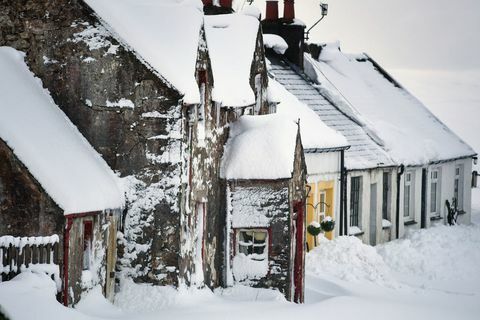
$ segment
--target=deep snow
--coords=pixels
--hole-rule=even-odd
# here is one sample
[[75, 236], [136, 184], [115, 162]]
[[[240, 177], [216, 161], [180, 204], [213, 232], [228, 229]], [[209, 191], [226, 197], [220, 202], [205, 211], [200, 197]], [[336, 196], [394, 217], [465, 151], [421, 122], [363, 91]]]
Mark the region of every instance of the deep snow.
[[[306, 303], [300, 306], [287, 302], [275, 291], [238, 286], [213, 292], [206, 289], [179, 289], [134, 284], [131, 280], [124, 281], [117, 297], [115, 305], [111, 305], [101, 296], [99, 288], [90, 291], [75, 309], [63, 308], [54, 298], [54, 283], [46, 277], [26, 273], [9, 282], [0, 283], [0, 305], [14, 320], [29, 319], [131, 319], [135, 320], [152, 319], [243, 319], [261, 316], [267, 319], [315, 318], [319, 317], [341, 319], [422, 319], [477, 319], [480, 312], [480, 276], [477, 269], [480, 262], [480, 224], [470, 226], [438, 227], [409, 233], [406, 237], [375, 248], [364, 244], [354, 237], [340, 237], [332, 241], [321, 239], [321, 245], [307, 255], [306, 286]], [[473, 220], [480, 221], [480, 189], [474, 189]]]

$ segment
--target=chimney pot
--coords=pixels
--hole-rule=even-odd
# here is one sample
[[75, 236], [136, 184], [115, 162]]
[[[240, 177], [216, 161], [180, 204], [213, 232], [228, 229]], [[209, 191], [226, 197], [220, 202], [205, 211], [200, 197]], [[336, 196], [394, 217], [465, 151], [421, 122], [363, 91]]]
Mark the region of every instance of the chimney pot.
[[293, 20], [295, 19], [294, 0], [284, 0], [284, 19], [289, 20]]
[[278, 18], [278, 1], [276, 0], [267, 0], [266, 3], [266, 15], [265, 20], [277, 20]]
[[212, 6], [213, 4], [213, 0], [202, 0], [205, 7], [206, 6]]
[[231, 9], [232, 7], [232, 0], [220, 0], [220, 6], [224, 8], [228, 8]]

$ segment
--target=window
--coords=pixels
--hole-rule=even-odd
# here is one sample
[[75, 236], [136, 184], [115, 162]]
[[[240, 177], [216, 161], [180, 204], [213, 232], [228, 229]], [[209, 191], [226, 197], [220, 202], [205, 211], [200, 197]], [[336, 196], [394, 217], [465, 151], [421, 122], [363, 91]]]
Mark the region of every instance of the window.
[[205, 70], [201, 70], [198, 75], [200, 86], [200, 104], [197, 110], [197, 138], [202, 145], [205, 139], [206, 122], [205, 119], [206, 115], [207, 99], [207, 91], [206, 87], [207, 81], [207, 73]]
[[454, 199], [456, 200], [457, 204], [457, 209], [459, 210], [463, 210], [463, 178], [464, 174], [463, 165], [459, 165], [455, 167], [454, 192]]
[[[261, 74], [257, 74], [255, 77], [256, 104], [255, 105], [255, 114], [259, 114], [261, 110], [262, 102], [262, 78]], [[253, 114], [253, 113], [254, 112], [250, 113]]]
[[383, 182], [382, 203], [382, 218], [386, 220], [390, 220], [389, 213], [389, 202], [390, 182], [390, 173], [388, 172], [384, 172], [383, 175]]
[[439, 204], [439, 170], [435, 169], [431, 171], [430, 176], [430, 210], [431, 214], [436, 215], [440, 215]]
[[91, 221], [84, 221], [83, 224], [83, 270], [89, 270], [91, 265], [92, 252], [93, 236], [93, 222]]
[[350, 210], [350, 226], [355, 226], [359, 227], [359, 217], [361, 213], [361, 187], [362, 177], [352, 177], [351, 180], [351, 187]]
[[326, 211], [326, 192], [324, 191], [320, 191], [319, 200], [319, 211], [320, 215], [325, 215]]
[[404, 187], [404, 220], [406, 221], [413, 220], [414, 212], [414, 173], [412, 172], [406, 172], [405, 174]]
[[260, 230], [256, 229], [254, 230], [251, 229], [247, 230], [238, 230], [238, 247], [237, 252], [245, 255], [249, 257], [253, 260], [260, 261], [264, 260], [268, 258], [268, 246], [267, 248], [268, 240], [268, 234], [267, 230]]

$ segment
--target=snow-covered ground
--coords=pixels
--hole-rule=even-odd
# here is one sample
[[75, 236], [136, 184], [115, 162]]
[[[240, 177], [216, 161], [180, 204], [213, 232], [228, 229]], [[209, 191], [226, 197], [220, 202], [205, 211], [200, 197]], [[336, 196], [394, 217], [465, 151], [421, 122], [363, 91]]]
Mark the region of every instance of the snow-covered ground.
[[98, 287], [85, 296], [75, 309], [65, 308], [55, 300], [55, 283], [47, 277], [29, 273], [22, 274], [13, 280], [0, 284], [0, 309], [14, 320], [29, 319], [49, 320], [64, 319], [131, 319], [135, 320], [152, 319], [242, 319], [260, 316], [267, 319], [291, 319], [295, 317], [350, 319], [435, 319], [477, 319], [480, 314], [480, 275], [478, 268], [480, 261], [480, 189], [475, 189], [473, 199], [473, 220], [477, 223], [469, 226], [439, 227], [409, 233], [405, 238], [375, 247], [365, 245], [353, 237], [340, 237], [332, 241], [322, 239], [320, 247], [307, 254], [306, 281], [306, 304], [298, 305], [286, 302], [281, 295], [274, 291], [239, 286], [216, 291], [193, 289], [176, 290], [169, 287], [158, 287], [134, 284], [125, 280], [114, 306], [104, 299]]

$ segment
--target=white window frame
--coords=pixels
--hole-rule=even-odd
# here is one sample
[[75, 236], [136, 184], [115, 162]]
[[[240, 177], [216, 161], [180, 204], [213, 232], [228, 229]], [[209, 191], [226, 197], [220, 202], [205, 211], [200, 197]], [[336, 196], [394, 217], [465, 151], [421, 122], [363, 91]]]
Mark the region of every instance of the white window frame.
[[[327, 194], [325, 190], [321, 190], [319, 193], [319, 215], [321, 216], [325, 216], [326, 214], [326, 208], [327, 208], [326, 204]], [[323, 197], [323, 202], [322, 199], [322, 195]]]
[[[414, 220], [415, 205], [414, 201], [415, 179], [415, 171], [406, 171], [404, 179], [404, 195], [403, 199], [404, 205], [404, 212], [403, 217], [406, 222]], [[407, 199], [407, 194], [408, 196], [408, 202]]]
[[[430, 189], [429, 210], [430, 214], [432, 217], [436, 217], [440, 216], [441, 211], [440, 208], [440, 198], [441, 196], [440, 191], [441, 179], [440, 177], [441, 173], [439, 168], [435, 168], [430, 171], [430, 184], [429, 182]], [[432, 197], [435, 196], [435, 198]]]
[[[269, 234], [268, 229], [264, 228], [254, 228], [250, 229], [246, 228], [236, 229], [236, 254], [244, 254], [252, 260], [261, 261], [268, 260], [269, 254]], [[253, 242], [247, 245], [241, 244], [240, 236], [242, 232], [253, 232], [252, 240], [254, 237], [254, 233], [265, 233], [265, 239], [264, 244], [256, 244]], [[240, 250], [241, 246], [246, 247], [260, 247], [265, 246], [263, 253], [261, 258], [259, 254], [251, 253], [246, 254]]]
[[457, 209], [459, 210], [463, 210], [464, 208], [464, 168], [463, 164], [460, 164], [455, 166], [454, 188], [454, 197], [457, 201]]

